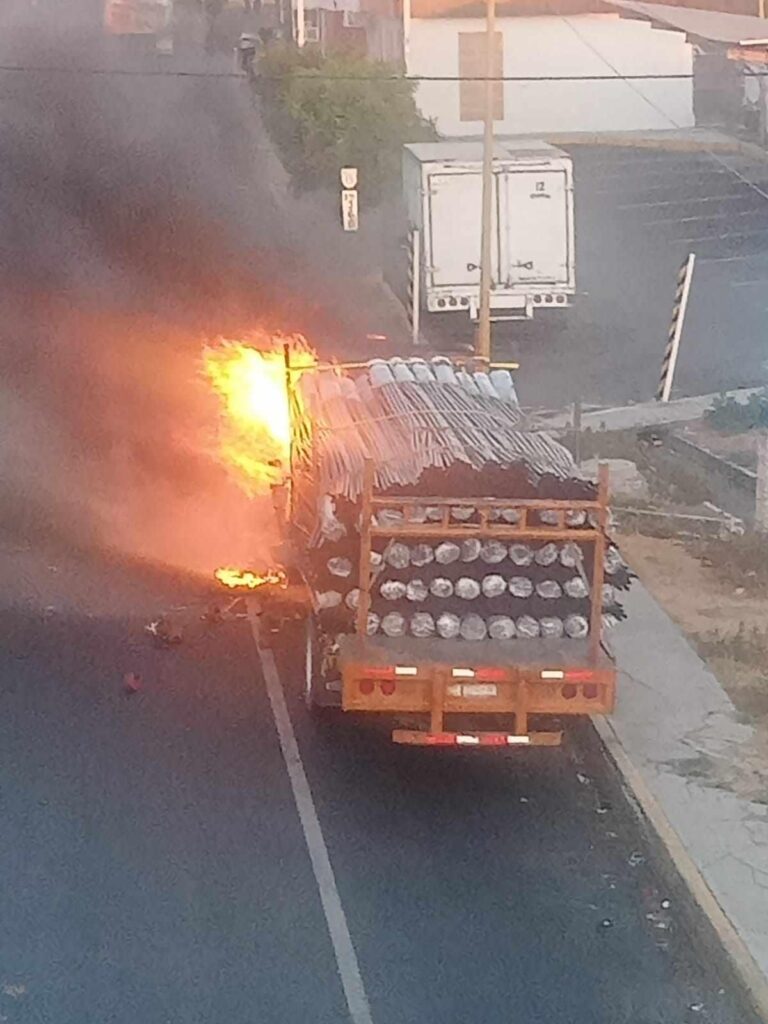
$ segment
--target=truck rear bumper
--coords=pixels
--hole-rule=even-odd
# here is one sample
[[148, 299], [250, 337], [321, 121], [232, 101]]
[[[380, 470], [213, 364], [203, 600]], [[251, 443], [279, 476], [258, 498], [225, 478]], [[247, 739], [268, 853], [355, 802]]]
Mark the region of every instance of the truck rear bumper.
[[436, 733], [419, 730], [395, 729], [392, 735], [393, 742], [400, 744], [430, 746], [459, 746], [473, 748], [503, 748], [517, 746], [559, 746], [562, 741], [562, 731], [544, 732], [533, 732], [523, 735], [499, 732], [444, 732]]

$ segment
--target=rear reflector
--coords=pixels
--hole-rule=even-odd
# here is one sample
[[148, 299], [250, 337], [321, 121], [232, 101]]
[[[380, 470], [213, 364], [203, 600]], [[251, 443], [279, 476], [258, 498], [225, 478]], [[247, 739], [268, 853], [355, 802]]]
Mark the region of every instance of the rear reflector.
[[452, 668], [452, 678], [475, 678], [475, 672], [473, 669], [463, 668]]
[[455, 737], [456, 744], [461, 745], [480, 745], [480, 737], [475, 735], [462, 735], [460, 734]]
[[417, 667], [411, 666], [396, 666], [394, 671], [396, 676], [417, 676]]
[[540, 673], [540, 677], [545, 680], [561, 680], [565, 678], [565, 672], [561, 670], [545, 670]]

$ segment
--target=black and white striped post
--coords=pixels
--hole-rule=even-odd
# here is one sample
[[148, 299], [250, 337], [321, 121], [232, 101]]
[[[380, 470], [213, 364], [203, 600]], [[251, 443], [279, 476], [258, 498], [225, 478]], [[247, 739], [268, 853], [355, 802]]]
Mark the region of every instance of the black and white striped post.
[[662, 363], [659, 385], [655, 396], [657, 401], [664, 402], [669, 402], [675, 372], [683, 326], [688, 302], [695, 260], [695, 253], [690, 253], [678, 272], [672, 318], [668, 334], [668, 340]]
[[411, 329], [411, 342], [416, 346], [420, 344], [420, 273], [421, 243], [420, 230], [413, 228], [410, 233], [408, 248], [407, 289], [407, 306], [406, 310]]

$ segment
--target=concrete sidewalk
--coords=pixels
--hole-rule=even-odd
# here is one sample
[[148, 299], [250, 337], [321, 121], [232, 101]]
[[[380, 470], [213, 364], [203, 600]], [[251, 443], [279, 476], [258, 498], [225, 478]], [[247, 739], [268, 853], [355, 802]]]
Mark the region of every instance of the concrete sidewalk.
[[762, 778], [753, 761], [754, 728], [742, 722], [725, 691], [666, 613], [640, 584], [636, 584], [625, 602], [629, 619], [610, 634], [620, 673], [618, 705], [613, 717], [596, 721], [599, 734], [666, 849], [680, 877], [708, 919], [756, 1010], [768, 1021], [768, 765]]

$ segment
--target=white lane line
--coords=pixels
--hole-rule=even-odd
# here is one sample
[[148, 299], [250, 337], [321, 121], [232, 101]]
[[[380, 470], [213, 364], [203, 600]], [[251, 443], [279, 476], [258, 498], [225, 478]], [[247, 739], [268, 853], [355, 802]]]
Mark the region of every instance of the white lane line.
[[248, 602], [249, 619], [260, 660], [281, 749], [308, 850], [337, 964], [350, 1018], [353, 1024], [373, 1024], [369, 1003], [332, 867], [291, 721], [282, 686], [272, 652], [259, 646], [258, 619], [253, 606]]

